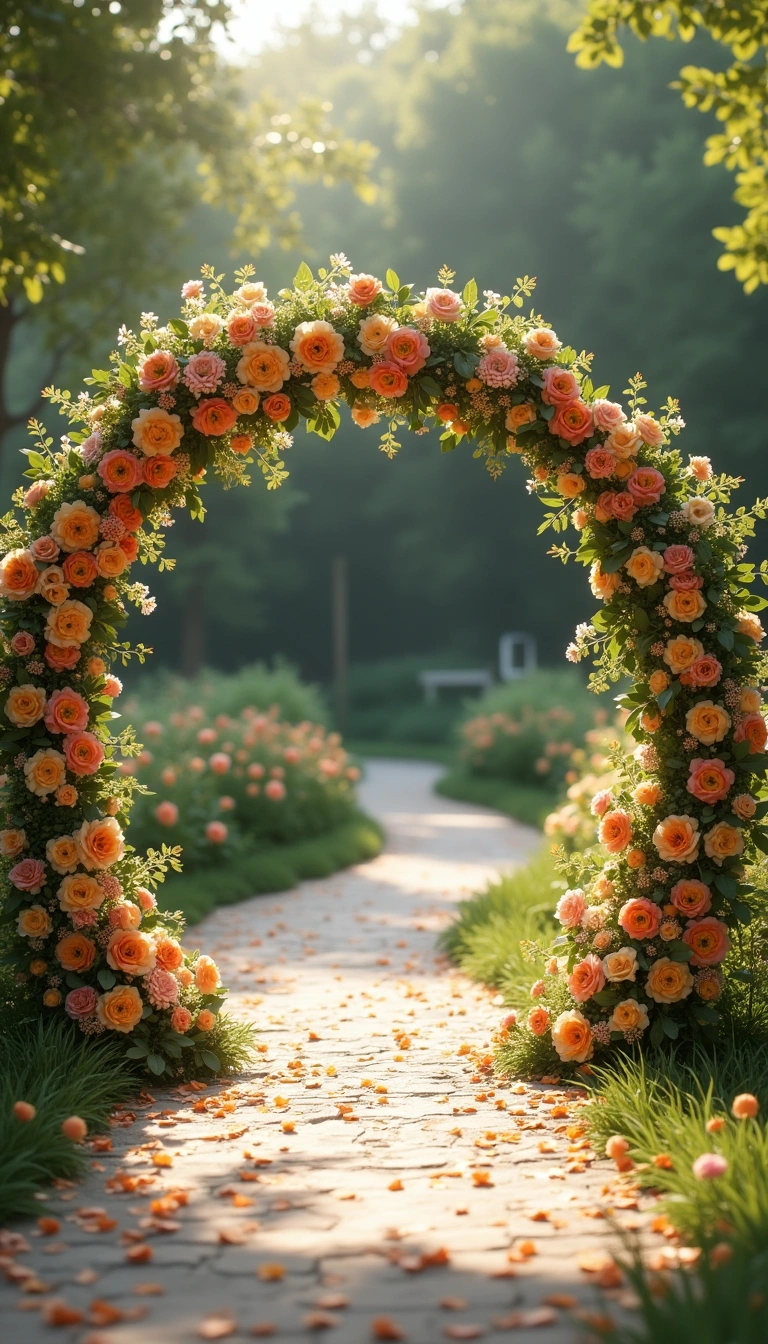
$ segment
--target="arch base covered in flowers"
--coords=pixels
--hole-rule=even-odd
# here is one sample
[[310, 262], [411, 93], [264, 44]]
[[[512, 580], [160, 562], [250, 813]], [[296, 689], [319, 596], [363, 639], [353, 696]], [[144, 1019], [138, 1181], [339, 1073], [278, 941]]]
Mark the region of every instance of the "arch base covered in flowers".
[[[521, 311], [534, 286], [526, 276], [508, 297], [487, 293], [481, 309], [473, 280], [456, 293], [450, 271], [422, 295], [389, 271], [385, 280], [353, 273], [342, 255], [316, 277], [305, 264], [273, 301], [247, 267], [230, 294], [209, 268], [182, 288], [182, 315], [161, 326], [150, 313], [137, 334], [122, 329], [108, 370], [94, 370], [81, 397], [49, 393], [74, 426], [57, 448], [38, 424], [23, 488], [3, 521], [4, 543], [0, 572], [3, 792], [4, 918], [17, 979], [46, 1011], [66, 1013], [86, 1034], [122, 1033], [130, 1055], [159, 1073], [215, 1067], [223, 988], [211, 958], [181, 950], [182, 922], [158, 911], [153, 890], [180, 855], [169, 847], [139, 857], [124, 836], [136, 781], [118, 765], [140, 749], [129, 728], [113, 733], [117, 665], [145, 654], [118, 638], [131, 603], [148, 612], [154, 601], [130, 573], [136, 559], [164, 564], [163, 533], [173, 507], [203, 517], [201, 488], [210, 470], [228, 485], [247, 484], [250, 464], [279, 487], [296, 424], [331, 439], [344, 401], [360, 428], [381, 422], [383, 451], [396, 454], [398, 426], [439, 430], [444, 453], [472, 442], [494, 478], [517, 455], [547, 512], [542, 527], [561, 535], [551, 552], [586, 564], [600, 609], [569, 646], [568, 658], [593, 657], [595, 688], [629, 677], [621, 702], [638, 747], [622, 764], [620, 785], [593, 801], [599, 843], [574, 861], [577, 879], [556, 906], [562, 932], [552, 951], [551, 982], [534, 986], [535, 1006], [515, 1030], [575, 1066], [621, 1042], [716, 1032], [726, 967], [739, 972], [735, 930], [752, 918], [744, 865], [768, 847], [761, 794], [767, 731], [758, 687], [766, 671], [758, 612], [767, 602], [749, 591], [756, 572], [745, 561], [745, 543], [766, 505], [727, 512], [736, 479], [713, 475], [707, 458], [684, 461], [674, 442], [683, 425], [673, 400], [656, 416], [645, 410], [642, 379], [631, 379], [625, 408], [592, 383], [590, 358], [564, 345], [540, 317]], [[576, 529], [576, 547], [561, 538], [570, 524]]]

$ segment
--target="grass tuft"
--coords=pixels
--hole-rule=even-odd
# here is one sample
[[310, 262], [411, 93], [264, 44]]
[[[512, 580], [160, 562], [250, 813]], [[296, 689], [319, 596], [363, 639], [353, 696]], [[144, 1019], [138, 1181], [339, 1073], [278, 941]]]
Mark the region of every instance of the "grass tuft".
[[539, 828], [543, 825], [545, 818], [555, 809], [556, 795], [546, 789], [524, 784], [516, 784], [502, 778], [474, 775], [460, 765], [446, 772], [436, 784], [436, 791], [446, 797], [476, 805], [490, 807], [518, 821]]

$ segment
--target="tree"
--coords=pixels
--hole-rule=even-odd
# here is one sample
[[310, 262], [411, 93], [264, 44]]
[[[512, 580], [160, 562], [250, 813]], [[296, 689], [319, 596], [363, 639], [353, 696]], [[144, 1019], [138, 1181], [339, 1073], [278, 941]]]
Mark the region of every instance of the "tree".
[[[50, 351], [47, 379], [56, 374], [65, 356], [83, 353], [104, 315], [117, 312], [125, 294], [156, 289], [178, 248], [181, 225], [196, 199], [230, 209], [229, 231], [236, 245], [254, 254], [275, 235], [285, 245], [296, 242], [300, 221], [289, 209], [298, 180], [349, 181], [362, 196], [371, 194], [367, 173], [374, 152], [371, 146], [335, 135], [320, 99], [305, 99], [286, 112], [271, 96], [249, 101], [244, 72], [222, 64], [213, 44], [214, 28], [229, 21], [230, 0], [130, 0], [87, 9], [82, 0], [5, 0], [0, 38], [0, 256], [0, 436], [36, 412], [36, 398], [15, 406], [9, 404], [8, 367], [19, 326], [46, 296], [47, 320], [38, 326], [40, 344]], [[51, 285], [71, 284], [65, 303], [53, 305]]]
[[577, 53], [577, 65], [591, 69], [602, 63], [620, 67], [624, 56], [618, 33], [625, 26], [643, 41], [651, 37], [689, 41], [703, 30], [727, 53], [724, 68], [684, 65], [674, 86], [680, 89], [685, 105], [706, 113], [713, 111], [724, 130], [707, 138], [705, 160], [708, 165], [722, 163], [737, 176], [734, 200], [746, 210], [743, 223], [716, 228], [713, 235], [725, 245], [717, 263], [721, 270], [733, 270], [747, 293], [768, 282], [768, 34], [768, 0], [708, 0], [700, 4], [685, 0], [590, 0], [587, 14], [570, 39], [569, 50]]

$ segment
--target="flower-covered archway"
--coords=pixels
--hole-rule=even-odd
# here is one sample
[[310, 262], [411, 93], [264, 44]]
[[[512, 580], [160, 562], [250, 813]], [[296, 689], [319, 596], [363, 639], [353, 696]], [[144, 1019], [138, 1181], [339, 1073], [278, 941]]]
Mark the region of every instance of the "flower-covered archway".
[[672, 400], [657, 417], [646, 409], [640, 377], [630, 380], [625, 407], [592, 382], [590, 357], [564, 345], [540, 317], [521, 312], [534, 287], [526, 276], [507, 297], [487, 292], [481, 308], [473, 280], [458, 294], [447, 271], [422, 295], [389, 270], [384, 283], [336, 258], [315, 277], [306, 264], [274, 301], [246, 267], [230, 295], [210, 268], [182, 287], [182, 315], [161, 326], [147, 314], [137, 335], [122, 328], [109, 370], [95, 370], [80, 398], [50, 393], [75, 427], [57, 448], [37, 424], [26, 477], [6, 517], [0, 576], [2, 659], [4, 917], [17, 976], [47, 1010], [68, 1015], [86, 1034], [123, 1033], [131, 1058], [146, 1059], [154, 1073], [216, 1067], [223, 989], [212, 959], [181, 950], [181, 921], [157, 910], [153, 888], [180, 856], [170, 849], [140, 857], [127, 844], [125, 830], [136, 780], [118, 770], [119, 758], [139, 751], [129, 728], [113, 734], [118, 665], [143, 654], [118, 638], [130, 603], [151, 611], [153, 599], [130, 572], [135, 560], [163, 562], [163, 531], [173, 507], [203, 517], [200, 483], [211, 470], [228, 485], [246, 484], [253, 463], [272, 489], [280, 485], [295, 425], [331, 439], [345, 401], [357, 426], [382, 425], [382, 450], [394, 456], [398, 426], [439, 429], [443, 453], [472, 442], [494, 477], [517, 455], [547, 512], [541, 528], [576, 529], [576, 548], [561, 539], [551, 551], [586, 564], [600, 609], [569, 646], [568, 658], [594, 657], [596, 689], [629, 677], [621, 699], [638, 749], [623, 763], [620, 786], [594, 799], [598, 844], [577, 860], [578, 882], [557, 904], [561, 930], [552, 964], [557, 1012], [539, 1004], [520, 1030], [553, 1046], [563, 1062], [581, 1063], [618, 1042], [716, 1032], [723, 971], [737, 928], [752, 916], [743, 865], [767, 844], [759, 792], [765, 765], [766, 729], [758, 686], [766, 671], [753, 570], [744, 560], [745, 545], [765, 507], [727, 512], [736, 479], [713, 475], [708, 458], [683, 459], [672, 442], [684, 425]]

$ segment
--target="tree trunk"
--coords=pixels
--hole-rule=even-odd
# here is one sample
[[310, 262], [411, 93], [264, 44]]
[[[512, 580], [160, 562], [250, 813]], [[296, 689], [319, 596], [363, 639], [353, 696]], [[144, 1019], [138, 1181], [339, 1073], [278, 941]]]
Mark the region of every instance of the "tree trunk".
[[5, 305], [0, 305], [0, 451], [2, 451], [4, 437], [18, 422], [18, 417], [13, 416], [9, 410], [7, 398], [9, 365], [11, 353], [13, 331], [17, 319], [14, 310], [12, 301]]
[[182, 622], [182, 673], [190, 678], [200, 672], [205, 662], [205, 621], [204, 598], [202, 584], [195, 576], [186, 591], [184, 599]]

